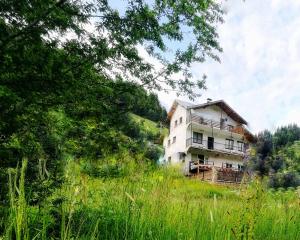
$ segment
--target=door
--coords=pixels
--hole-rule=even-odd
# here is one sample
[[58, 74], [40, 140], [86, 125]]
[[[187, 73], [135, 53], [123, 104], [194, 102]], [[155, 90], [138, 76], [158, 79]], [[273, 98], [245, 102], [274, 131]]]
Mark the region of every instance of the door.
[[199, 164], [204, 164], [204, 158], [205, 160], [204, 155], [202, 155], [198, 154], [198, 160]]
[[207, 145], [208, 149], [214, 149], [214, 138], [212, 137], [208, 137], [208, 143], [207, 141], [208, 145], [208, 147]]

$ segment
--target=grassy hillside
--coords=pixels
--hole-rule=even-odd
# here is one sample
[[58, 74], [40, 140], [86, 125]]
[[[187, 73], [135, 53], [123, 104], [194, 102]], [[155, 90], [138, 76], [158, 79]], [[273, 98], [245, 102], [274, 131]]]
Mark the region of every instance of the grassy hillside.
[[[218, 240], [231, 239], [288, 239], [300, 239], [300, 189], [290, 188], [286, 190], [274, 190], [266, 188], [264, 183], [257, 180], [246, 186], [227, 186], [215, 185], [184, 177], [178, 167], [157, 167], [150, 161], [145, 161], [145, 155], [141, 152], [134, 152], [130, 147], [121, 152], [107, 156], [104, 160], [89, 162], [84, 159], [75, 161], [70, 158], [64, 168], [64, 180], [61, 187], [57, 189], [39, 205], [29, 204], [27, 200], [28, 192], [23, 187], [30, 184], [25, 181], [26, 165], [24, 160], [22, 169], [10, 170], [9, 197], [10, 208], [0, 207], [0, 239], [87, 239], [132, 239], [136, 240], [153, 239], [214, 239]], [[156, 123], [133, 114], [132, 118], [144, 134], [140, 136], [156, 136], [167, 134], [168, 129], [161, 129]], [[281, 153], [295, 162], [299, 155], [299, 143], [297, 142]], [[147, 138], [145, 145], [152, 140]]]
[[[141, 171], [142, 166], [137, 165], [133, 174], [120, 178], [99, 178], [91, 177], [81, 173], [78, 164], [69, 164], [66, 169], [66, 175], [68, 180], [63, 186], [42, 208], [25, 206], [24, 198], [25, 194], [19, 185], [20, 195], [15, 195], [16, 203], [11, 207], [9, 221], [5, 222], [6, 227], [5, 236], [10, 239], [14, 230], [26, 233], [25, 239], [142, 239], [283, 239], [300, 239], [300, 230], [299, 192], [294, 190], [284, 191], [267, 191], [260, 183], [256, 182], [247, 187], [236, 188], [214, 185], [183, 177], [178, 169], [172, 168], [158, 168]], [[59, 200], [61, 204], [57, 207], [53, 203], [57, 205]]]
[[142, 130], [155, 136], [160, 135], [165, 136], [168, 134], [168, 130], [167, 128], [163, 127], [160, 128], [159, 124], [152, 121], [148, 119], [142, 117], [135, 114], [131, 114], [131, 116], [136, 123], [139, 124]]

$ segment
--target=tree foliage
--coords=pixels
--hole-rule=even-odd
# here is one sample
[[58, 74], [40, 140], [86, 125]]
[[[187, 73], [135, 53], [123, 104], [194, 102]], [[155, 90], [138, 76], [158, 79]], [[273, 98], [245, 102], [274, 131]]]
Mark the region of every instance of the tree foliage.
[[257, 154], [251, 159], [250, 164], [252, 169], [257, 172], [260, 176], [269, 175], [270, 177], [270, 186], [275, 187], [291, 187], [300, 185], [300, 163], [299, 159], [300, 149], [299, 143], [300, 137], [300, 127], [294, 124], [278, 128], [273, 134], [266, 130], [262, 132], [257, 135], [257, 141], [255, 149]]
[[[222, 10], [215, 1], [207, 0], [153, 1], [149, 2], [141, 0], [124, 2], [121, 10], [112, 6], [111, 1], [101, 0], [90, 1], [60, 0], [29, 1], [21, 0], [2, 0], [0, 4], [0, 163], [0, 182], [6, 181], [6, 170], [11, 167], [16, 167], [23, 158], [28, 158], [28, 168], [26, 176], [30, 179], [29, 197], [32, 202], [39, 202], [63, 181], [63, 167], [69, 159], [93, 161], [126, 150], [133, 154], [146, 148], [137, 126], [132, 123], [128, 113], [132, 111], [156, 121], [161, 120], [166, 114], [164, 109], [160, 106], [156, 95], [147, 93], [143, 88], [161, 90], [168, 88], [186, 94], [192, 98], [196, 96], [195, 87], [204, 88], [204, 81], [193, 81], [189, 68], [193, 62], [203, 62], [207, 56], [218, 60], [217, 54], [221, 49], [217, 41], [216, 25], [222, 21]], [[147, 62], [138, 51], [140, 47], [145, 48], [153, 59]], [[7, 189], [1, 187], [1, 201]], [[175, 79], [174, 74], [183, 73], [181, 77]], [[189, 39], [189, 44], [179, 44]], [[177, 47], [169, 50], [168, 45]]]

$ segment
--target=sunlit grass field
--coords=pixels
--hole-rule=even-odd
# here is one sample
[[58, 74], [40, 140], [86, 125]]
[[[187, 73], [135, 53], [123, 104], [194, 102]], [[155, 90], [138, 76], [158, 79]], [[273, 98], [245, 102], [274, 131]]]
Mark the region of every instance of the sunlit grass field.
[[80, 173], [78, 165], [70, 164], [66, 172], [69, 181], [40, 208], [26, 205], [25, 198], [26, 194], [21, 186], [18, 186], [18, 193], [11, 189], [11, 207], [2, 239], [162, 239], [290, 239], [300, 239], [300, 209], [299, 192], [295, 189], [283, 191], [276, 191], [266, 190], [259, 181], [255, 181], [248, 186], [223, 186], [202, 182], [196, 179], [190, 179], [183, 177], [177, 169], [163, 167], [115, 178], [93, 178]]

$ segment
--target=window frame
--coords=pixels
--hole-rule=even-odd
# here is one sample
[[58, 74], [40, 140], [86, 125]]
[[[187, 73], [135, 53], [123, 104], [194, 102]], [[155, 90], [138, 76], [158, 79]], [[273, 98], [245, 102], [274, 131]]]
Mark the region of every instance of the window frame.
[[[203, 142], [203, 133], [195, 132], [193, 130], [193, 138], [192, 136], [193, 143], [202, 144]], [[197, 137], [195, 137], [196, 134]], [[199, 137], [200, 135], [200, 139]]]
[[225, 167], [226, 165], [226, 168], [232, 169], [230, 168], [233, 168], [233, 164], [231, 163], [226, 163]]
[[234, 148], [234, 140], [232, 139], [225, 139], [225, 149], [229, 150], [233, 150]]
[[238, 169], [239, 171], [243, 171], [244, 169], [244, 165], [238, 164]]
[[238, 151], [244, 152], [244, 142], [240, 141], [237, 141], [237, 147]]

